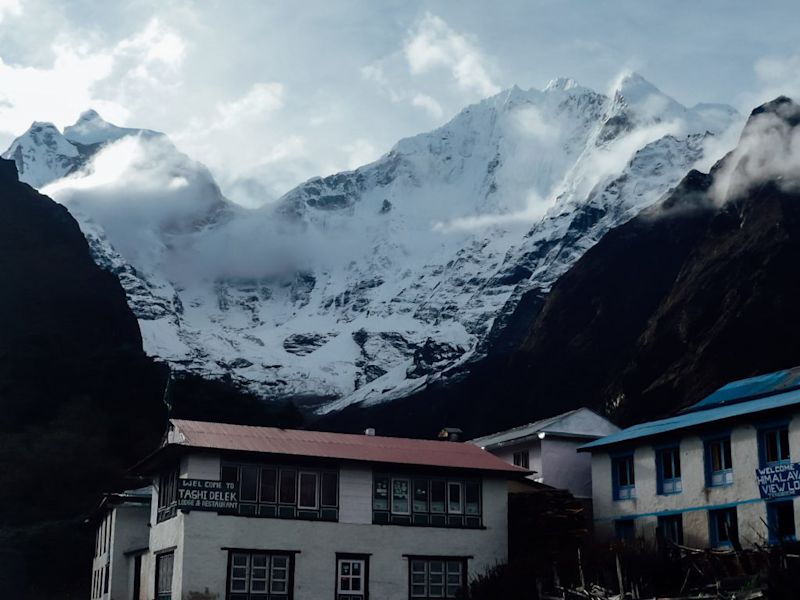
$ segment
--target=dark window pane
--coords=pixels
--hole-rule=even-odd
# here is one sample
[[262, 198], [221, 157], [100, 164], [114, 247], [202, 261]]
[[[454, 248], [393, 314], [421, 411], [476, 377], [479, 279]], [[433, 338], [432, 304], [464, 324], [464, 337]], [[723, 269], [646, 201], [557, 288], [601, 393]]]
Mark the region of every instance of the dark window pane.
[[415, 512], [428, 512], [428, 480], [414, 480], [414, 497], [413, 508]]
[[680, 453], [678, 449], [673, 449], [673, 462], [674, 478], [680, 478], [681, 476], [680, 457]]
[[261, 471], [260, 494], [260, 502], [272, 503], [276, 503], [277, 485], [277, 474], [275, 468], [262, 468]]
[[318, 477], [316, 473], [300, 472], [300, 487], [299, 506], [307, 508], [318, 508], [317, 495]]
[[779, 430], [779, 437], [780, 447], [779, 460], [789, 460], [789, 445], [788, 428]]
[[292, 469], [280, 469], [280, 502], [286, 504], [295, 504], [296, 500], [296, 471]]
[[409, 514], [409, 491], [410, 483], [408, 479], [392, 479], [392, 512], [400, 514]]
[[241, 466], [240, 500], [244, 502], [255, 502], [257, 498], [258, 470], [257, 466]]
[[338, 505], [338, 473], [323, 473], [321, 476], [321, 502], [322, 506], [333, 507]]
[[445, 505], [446, 485], [444, 481], [440, 480], [432, 480], [430, 484], [430, 511], [433, 513], [445, 513]]
[[374, 493], [373, 506], [375, 510], [388, 510], [389, 506], [388, 502], [389, 494], [389, 481], [388, 477], [381, 477], [383, 476], [374, 478]]
[[732, 469], [731, 446], [730, 439], [726, 438], [723, 442], [724, 457], [724, 461], [723, 468], [728, 469]]
[[466, 513], [471, 515], [480, 514], [480, 482], [471, 481], [466, 483], [465, 488], [466, 509]]
[[223, 465], [221, 469], [221, 481], [226, 482], [231, 482], [235, 483], [238, 479], [238, 467], [231, 465]]

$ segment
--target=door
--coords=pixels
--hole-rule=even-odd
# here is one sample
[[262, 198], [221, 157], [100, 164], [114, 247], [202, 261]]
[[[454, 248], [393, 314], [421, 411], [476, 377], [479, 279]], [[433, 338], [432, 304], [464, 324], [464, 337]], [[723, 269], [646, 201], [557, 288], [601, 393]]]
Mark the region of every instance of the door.
[[132, 596], [132, 600], [140, 600], [142, 567], [142, 555], [136, 555], [134, 559], [133, 587]]

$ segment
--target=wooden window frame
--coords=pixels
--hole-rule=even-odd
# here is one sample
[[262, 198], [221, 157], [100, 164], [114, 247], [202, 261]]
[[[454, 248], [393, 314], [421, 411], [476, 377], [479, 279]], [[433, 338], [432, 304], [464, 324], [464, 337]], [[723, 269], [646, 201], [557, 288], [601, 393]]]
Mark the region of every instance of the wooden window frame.
[[[174, 548], [156, 553], [155, 556], [155, 572], [154, 595], [155, 600], [171, 600], [174, 583], [174, 569], [175, 553]], [[171, 557], [170, 574], [170, 590], [168, 596], [160, 591], [159, 587], [161, 576], [162, 561], [167, 557]]]
[[[335, 558], [335, 563], [334, 600], [369, 600], [369, 595], [370, 555], [361, 553], [345, 553], [337, 552]], [[353, 595], [352, 591], [343, 591], [339, 589], [341, 575], [340, 574], [340, 561], [361, 561], [363, 564], [363, 569], [361, 577], [362, 583], [362, 591]]]
[[[226, 580], [226, 600], [243, 598], [249, 599], [255, 596], [262, 600], [294, 600], [294, 586], [295, 556], [299, 551], [279, 550], [247, 549], [243, 548], [221, 548], [228, 553]], [[266, 589], [262, 591], [252, 591], [252, 564], [254, 556], [267, 556], [266, 573]], [[232, 591], [232, 573], [233, 559], [235, 555], [245, 555], [247, 559], [245, 586], [245, 591]], [[281, 581], [286, 583], [286, 591], [277, 593], [272, 591], [274, 581], [273, 572], [276, 568], [283, 569], [275, 566], [273, 562], [274, 558], [286, 558], [286, 579]]]
[[[407, 555], [408, 563], [408, 600], [444, 600], [458, 598], [468, 583], [468, 560], [473, 557], [457, 556]], [[443, 563], [442, 580], [442, 595], [431, 595], [430, 566], [431, 562], [439, 562]], [[448, 583], [449, 567], [451, 563], [460, 563], [460, 579], [459, 588], [454, 595], [448, 595], [448, 587], [452, 586]], [[414, 583], [414, 563], [423, 562], [425, 566], [425, 573], [424, 584]], [[425, 595], [414, 594], [414, 585], [425, 585]]]

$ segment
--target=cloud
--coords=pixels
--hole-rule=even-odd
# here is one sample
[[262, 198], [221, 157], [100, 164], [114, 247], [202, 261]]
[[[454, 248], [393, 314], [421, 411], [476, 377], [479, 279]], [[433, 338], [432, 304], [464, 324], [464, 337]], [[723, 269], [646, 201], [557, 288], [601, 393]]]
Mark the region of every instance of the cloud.
[[800, 127], [792, 124], [800, 122], [800, 107], [793, 103], [785, 103], [774, 107], [776, 112], [764, 112], [750, 118], [735, 149], [728, 157], [723, 167], [716, 175], [711, 194], [715, 201], [720, 204], [741, 197], [754, 187], [768, 182], [777, 184], [781, 189], [796, 193], [800, 188]]
[[34, 120], [49, 120], [61, 126], [71, 123], [81, 112], [92, 106], [114, 121], [125, 122], [135, 104], [145, 101], [152, 90], [175, 85], [177, 72], [185, 55], [185, 46], [177, 32], [153, 19], [141, 31], [110, 46], [104, 47], [93, 46], [76, 37], [59, 36], [51, 47], [55, 57], [51, 66], [25, 66], [7, 63], [0, 57], [0, 130], [18, 135]]
[[494, 83], [490, 75], [483, 56], [474, 43], [448, 26], [444, 20], [430, 13], [426, 13], [415, 29], [411, 33], [404, 46], [404, 53], [412, 74], [420, 74], [441, 68], [449, 70], [459, 87], [467, 91], [475, 91], [485, 96], [493, 95], [500, 91], [500, 87]]
[[467, 232], [497, 226], [505, 226], [522, 224], [528, 227], [543, 216], [552, 203], [547, 199], [540, 196], [531, 189], [526, 196], [525, 206], [520, 210], [503, 213], [482, 214], [456, 218], [449, 221], [436, 222], [433, 226], [433, 230], [444, 233], [450, 233]]
[[214, 126], [221, 128], [230, 128], [245, 120], [262, 117], [267, 114], [279, 110], [284, 106], [285, 86], [278, 82], [260, 82], [254, 84], [243, 96], [230, 102], [221, 103], [216, 107], [219, 120]]
[[0, 24], [4, 20], [7, 15], [18, 16], [22, 14], [22, 4], [20, 0], [0, 0]]
[[434, 98], [426, 94], [418, 93], [413, 96], [411, 101], [413, 105], [423, 109], [435, 119], [441, 119], [444, 113], [444, 111], [440, 103]]

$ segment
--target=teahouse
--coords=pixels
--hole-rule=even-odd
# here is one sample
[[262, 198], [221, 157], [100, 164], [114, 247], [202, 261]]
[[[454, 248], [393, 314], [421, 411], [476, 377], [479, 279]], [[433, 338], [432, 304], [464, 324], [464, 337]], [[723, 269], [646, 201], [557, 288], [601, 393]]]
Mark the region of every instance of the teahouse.
[[637, 538], [652, 542], [659, 537], [697, 547], [751, 546], [795, 538], [799, 507], [794, 498], [800, 494], [800, 393], [800, 369], [796, 368], [729, 383], [698, 403], [672, 417], [637, 425], [583, 446], [580, 450], [592, 453], [593, 502], [596, 534], [600, 539]]
[[[506, 463], [474, 445], [453, 442], [328, 433], [177, 420], [172, 420], [163, 446], [134, 469], [154, 482], [148, 524], [131, 525], [146, 535], [147, 548], [139, 554], [139, 570], [130, 580], [141, 582], [118, 597], [133, 597], [133, 589], [140, 589], [139, 598], [178, 599], [279, 600], [333, 598], [338, 600], [454, 598], [469, 577], [507, 560], [507, 480], [526, 477], [529, 471]], [[109, 547], [128, 534], [117, 527], [109, 535]]]

